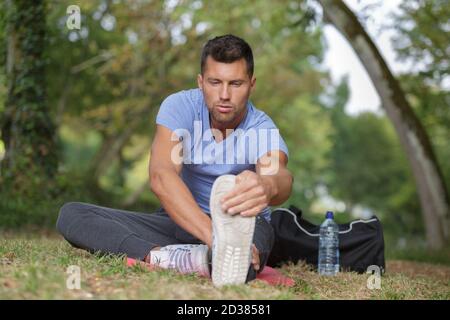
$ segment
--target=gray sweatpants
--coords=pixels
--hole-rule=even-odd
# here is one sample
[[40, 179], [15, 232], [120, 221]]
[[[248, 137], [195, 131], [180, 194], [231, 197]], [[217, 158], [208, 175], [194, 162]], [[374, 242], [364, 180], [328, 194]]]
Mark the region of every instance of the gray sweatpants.
[[[57, 222], [57, 229], [72, 246], [92, 252], [97, 252], [113, 254], [125, 254], [131, 258], [143, 260], [152, 248], [159, 246], [164, 246], [172, 244], [201, 244], [202, 242], [177, 225], [164, 210], [160, 209], [154, 213], [142, 213], [116, 209], [79, 202], [70, 202], [63, 205], [60, 210]], [[265, 266], [274, 242], [274, 233], [271, 225], [264, 217], [257, 216], [253, 241], [260, 253], [260, 272]], [[250, 265], [247, 281], [253, 280], [256, 276], [255, 270]]]

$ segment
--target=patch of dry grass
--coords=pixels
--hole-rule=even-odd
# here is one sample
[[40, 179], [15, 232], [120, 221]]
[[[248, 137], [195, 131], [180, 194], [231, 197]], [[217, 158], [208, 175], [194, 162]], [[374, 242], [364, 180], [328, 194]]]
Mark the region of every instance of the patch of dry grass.
[[[306, 264], [285, 265], [280, 271], [294, 279], [296, 283], [294, 287], [271, 286], [259, 280], [253, 281], [246, 285], [225, 287], [220, 289], [213, 287], [210, 280], [192, 275], [182, 275], [166, 270], [149, 271], [137, 266], [130, 268], [125, 266], [124, 259], [120, 257], [96, 256], [70, 247], [62, 238], [50, 234], [28, 235], [2, 234], [0, 238], [0, 299], [409, 299], [450, 299], [450, 267], [423, 263], [400, 261], [387, 261], [387, 272], [381, 279], [381, 289], [368, 289], [367, 284], [369, 275], [344, 272], [334, 277], [321, 277]], [[67, 268], [70, 264], [81, 267], [81, 290], [70, 290], [66, 288]]]

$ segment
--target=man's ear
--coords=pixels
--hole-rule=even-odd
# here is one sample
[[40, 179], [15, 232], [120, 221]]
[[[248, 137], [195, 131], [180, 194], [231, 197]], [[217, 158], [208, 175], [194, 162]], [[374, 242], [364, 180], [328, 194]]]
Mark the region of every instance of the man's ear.
[[253, 75], [250, 82], [251, 87], [250, 90], [250, 92], [253, 92], [255, 88], [256, 83], [256, 79]]
[[203, 78], [201, 74], [198, 74], [197, 76], [197, 80], [198, 86], [202, 91], [203, 89]]

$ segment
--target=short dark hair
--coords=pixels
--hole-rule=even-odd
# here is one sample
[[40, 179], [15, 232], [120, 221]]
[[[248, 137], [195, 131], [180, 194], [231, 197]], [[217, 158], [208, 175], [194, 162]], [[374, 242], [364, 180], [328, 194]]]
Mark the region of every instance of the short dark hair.
[[240, 38], [230, 34], [219, 36], [210, 40], [204, 45], [201, 56], [201, 73], [204, 73], [207, 57], [210, 56], [216, 61], [226, 63], [231, 63], [244, 58], [247, 64], [247, 72], [250, 77], [252, 77], [254, 70], [254, 65], [252, 49], [247, 42]]

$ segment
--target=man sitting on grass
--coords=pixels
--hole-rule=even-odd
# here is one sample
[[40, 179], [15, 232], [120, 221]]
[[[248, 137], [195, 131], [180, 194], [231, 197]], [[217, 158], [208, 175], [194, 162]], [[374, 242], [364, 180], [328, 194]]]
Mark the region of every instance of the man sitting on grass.
[[211, 277], [214, 285], [237, 284], [252, 280], [265, 265], [274, 242], [273, 230], [270, 224], [270, 206], [282, 204], [290, 196], [293, 179], [286, 167], [288, 160], [288, 150], [273, 121], [248, 100], [255, 86], [254, 67], [252, 49], [244, 40], [232, 35], [224, 35], [208, 41], [203, 49], [201, 57], [201, 73], [197, 77], [199, 89], [185, 90], [171, 95], [163, 101], [156, 119], [157, 128], [151, 150], [149, 172], [151, 188], [160, 201], [162, 208], [153, 214], [126, 211], [77, 202], [67, 203], [61, 208], [56, 228], [73, 246], [95, 252], [122, 254], [165, 268], [172, 268], [184, 273], [194, 272]]

